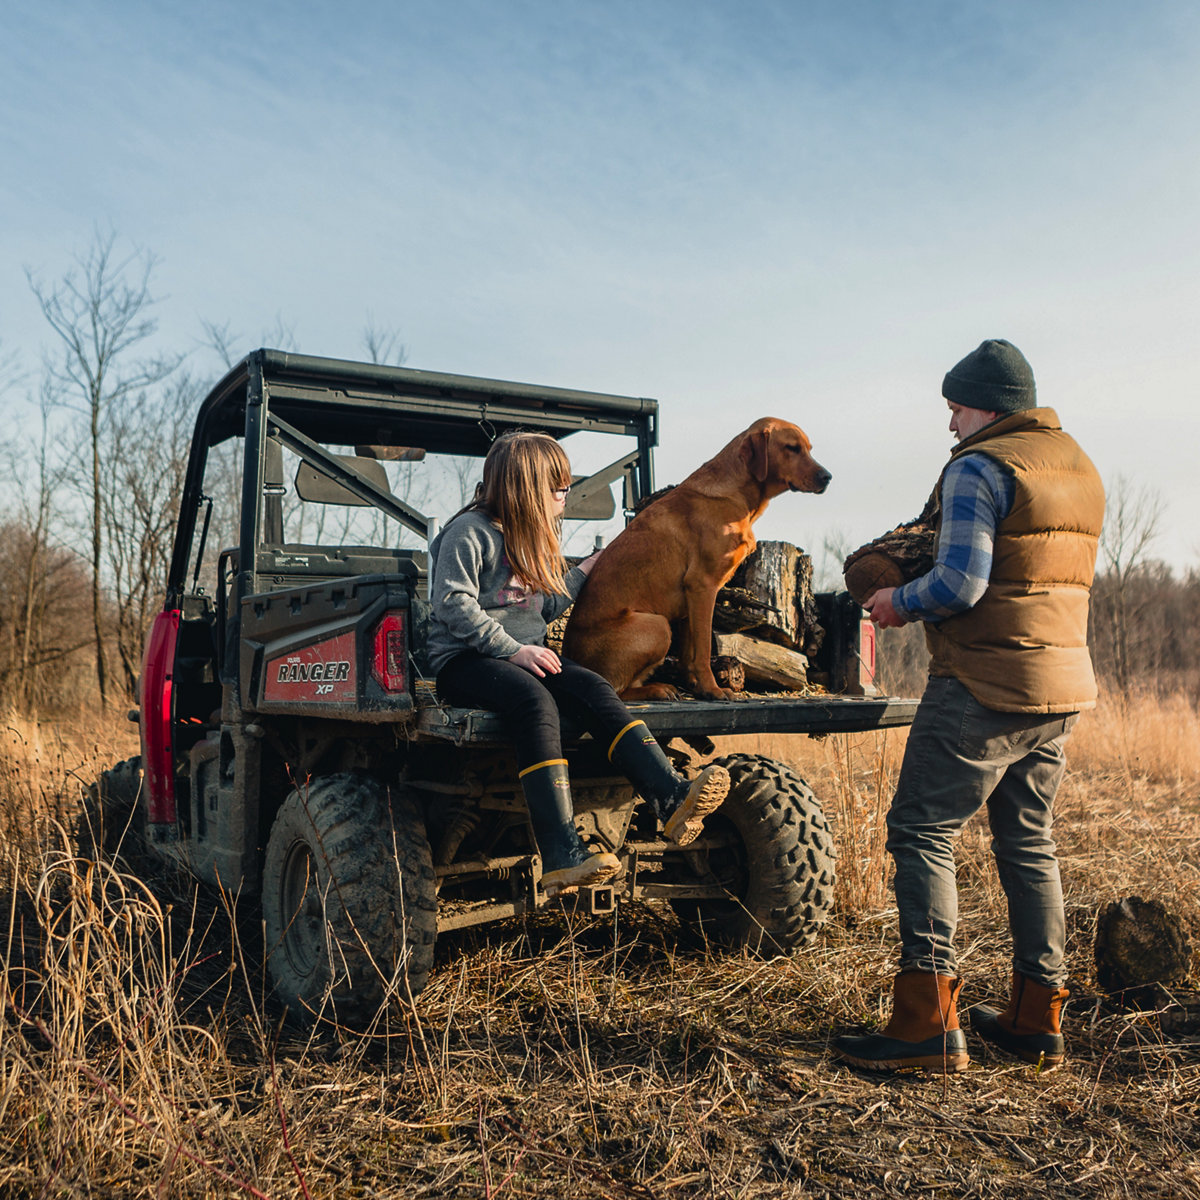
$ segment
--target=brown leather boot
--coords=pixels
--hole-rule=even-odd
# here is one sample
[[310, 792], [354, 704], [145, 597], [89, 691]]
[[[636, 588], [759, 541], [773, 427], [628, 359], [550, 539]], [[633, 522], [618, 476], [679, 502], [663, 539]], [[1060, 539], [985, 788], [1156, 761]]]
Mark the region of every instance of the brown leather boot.
[[1061, 1031], [1061, 1013], [1063, 1005], [1070, 993], [1067, 988], [1047, 988], [1013, 970], [1011, 998], [1003, 1012], [986, 1005], [977, 1005], [971, 1012], [972, 1029], [985, 1040], [1025, 1061], [1049, 1068], [1060, 1066], [1065, 1056], [1065, 1041]]
[[907, 972], [895, 976], [892, 1016], [886, 1026], [877, 1033], [861, 1036], [841, 1036], [834, 1039], [835, 1054], [858, 1066], [887, 1071], [914, 1067], [936, 1072], [955, 1073], [964, 1070], [970, 1062], [966, 1042], [957, 1017], [956, 1005], [962, 982], [959, 978], [924, 972]]

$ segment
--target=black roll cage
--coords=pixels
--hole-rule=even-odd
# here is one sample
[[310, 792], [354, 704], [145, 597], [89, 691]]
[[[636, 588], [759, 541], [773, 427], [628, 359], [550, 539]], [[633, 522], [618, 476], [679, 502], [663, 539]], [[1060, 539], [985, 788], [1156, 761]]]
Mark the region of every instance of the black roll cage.
[[[622, 462], [633, 494], [626, 497], [627, 507], [654, 491], [652, 453], [657, 436], [657, 400], [534, 385], [302, 355], [264, 348], [249, 353], [220, 380], [202, 403], [196, 421], [182, 497], [165, 602], [167, 611], [181, 607], [198, 517], [205, 499], [202, 488], [209, 450], [240, 434], [245, 438], [239, 537], [241, 547], [258, 547], [262, 540], [264, 467], [269, 439], [280, 442], [322, 473], [423, 537], [429, 532], [424, 517], [325, 449], [325, 445], [417, 446], [431, 452], [483, 457], [497, 435], [516, 428], [536, 428], [559, 438], [584, 430], [636, 437], [638, 451]], [[257, 593], [257, 553], [241, 553], [235, 587], [237, 599]]]

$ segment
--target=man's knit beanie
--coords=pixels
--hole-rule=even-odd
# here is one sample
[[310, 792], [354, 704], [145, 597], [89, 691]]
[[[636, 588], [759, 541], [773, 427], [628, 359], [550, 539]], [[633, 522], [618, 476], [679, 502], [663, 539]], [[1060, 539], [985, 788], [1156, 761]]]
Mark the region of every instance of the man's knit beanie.
[[991, 339], [983, 342], [979, 347], [956, 364], [946, 375], [943, 382], [942, 393], [947, 400], [966, 407], [1001, 413], [1013, 413], [1034, 407], [1036, 403], [1036, 388], [1031, 365], [1014, 345], [1004, 339]]

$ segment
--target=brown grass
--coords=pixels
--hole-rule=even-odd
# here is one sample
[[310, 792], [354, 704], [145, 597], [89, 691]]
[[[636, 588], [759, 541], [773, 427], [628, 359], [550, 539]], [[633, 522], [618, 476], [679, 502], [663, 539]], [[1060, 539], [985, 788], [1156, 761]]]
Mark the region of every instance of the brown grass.
[[[1154, 1014], [1122, 1013], [1095, 990], [1090, 945], [1096, 906], [1130, 892], [1160, 898], [1200, 930], [1200, 781], [1195, 712], [1185, 701], [1136, 699], [1085, 716], [1072, 743], [1072, 770], [1060, 794], [1058, 829], [1071, 925], [1070, 1059], [1048, 1075], [992, 1056], [972, 1038], [975, 1065], [961, 1078], [876, 1078], [839, 1068], [827, 1054], [830, 1031], [879, 1019], [893, 960], [893, 922], [881, 841], [904, 734], [738, 741], [737, 746], [789, 760], [821, 795], [838, 834], [842, 882], [834, 923], [812, 950], [773, 962], [683, 949], [669, 913], [633, 906], [604, 921], [583, 922], [562, 912], [442, 940], [434, 979], [413, 1007], [390, 1010], [374, 1040], [281, 1030], [261, 973], [255, 905], [226, 902], [169, 871], [144, 880], [75, 857], [68, 831], [84, 781], [130, 751], [130, 729], [99, 737], [85, 725], [30, 728], [9, 720], [0, 765], [4, 1017], [0, 1020], [0, 1196], [783, 1197], [927, 1195], [1200, 1197], [1200, 1057], [1196, 1042], [1165, 1038]], [[971, 1001], [998, 996], [1008, 973], [1004, 910], [982, 824], [972, 824], [960, 849], [962, 967]]]

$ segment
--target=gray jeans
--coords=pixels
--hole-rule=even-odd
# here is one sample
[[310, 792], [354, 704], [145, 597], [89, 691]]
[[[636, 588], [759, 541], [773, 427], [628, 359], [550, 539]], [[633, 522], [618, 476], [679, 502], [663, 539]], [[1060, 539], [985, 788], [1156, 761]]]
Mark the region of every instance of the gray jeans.
[[888, 849], [895, 862], [895, 888], [902, 944], [901, 969], [957, 975], [957, 961], [953, 945], [958, 911], [953, 842], [971, 816], [986, 802], [999, 876], [1007, 898], [1016, 970], [1035, 982], [1054, 989], [1064, 983], [1065, 915], [1055, 843], [1052, 839], [1052, 804], [1065, 769], [1064, 744], [1079, 714], [1034, 715], [1002, 712], [983, 707], [955, 678], [931, 678], [911, 727], [896, 792], [888, 816]]

